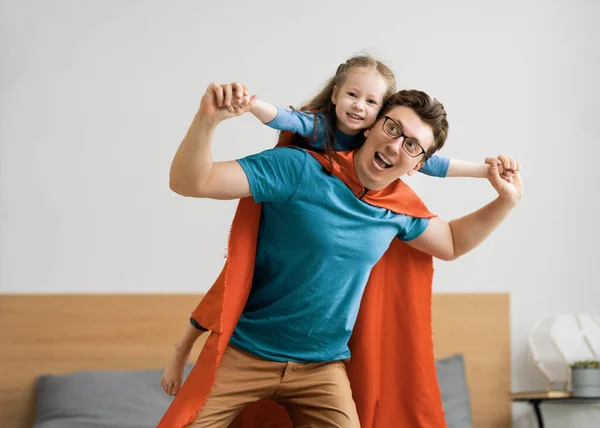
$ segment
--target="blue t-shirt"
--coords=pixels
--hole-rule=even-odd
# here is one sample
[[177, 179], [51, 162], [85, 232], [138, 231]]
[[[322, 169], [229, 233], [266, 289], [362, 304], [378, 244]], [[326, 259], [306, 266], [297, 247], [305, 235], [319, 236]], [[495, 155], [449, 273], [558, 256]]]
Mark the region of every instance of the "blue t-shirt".
[[[278, 130], [288, 130], [308, 138], [312, 146], [318, 149], [325, 149], [324, 143], [326, 136], [323, 115], [316, 115], [315, 121], [315, 114], [303, 111], [290, 110], [277, 107], [278, 112], [276, 117], [266, 125]], [[431, 176], [445, 178], [449, 167], [450, 159], [433, 154], [418, 171]], [[353, 136], [346, 134], [339, 130], [336, 130], [335, 141], [334, 145], [336, 150], [343, 151], [356, 149], [363, 145], [364, 139], [362, 132]]]
[[361, 299], [372, 268], [379, 260], [395, 237], [407, 241], [416, 238], [427, 228], [428, 221], [394, 213], [387, 209], [373, 206], [357, 198], [349, 187], [336, 177], [327, 173], [318, 161], [304, 150], [288, 148], [270, 150], [238, 160], [247, 175], [254, 200], [263, 203], [261, 225], [259, 232], [253, 283], [249, 298], [231, 339], [232, 345], [271, 361], [317, 362], [344, 359], [350, 356], [348, 341], [355, 323]]

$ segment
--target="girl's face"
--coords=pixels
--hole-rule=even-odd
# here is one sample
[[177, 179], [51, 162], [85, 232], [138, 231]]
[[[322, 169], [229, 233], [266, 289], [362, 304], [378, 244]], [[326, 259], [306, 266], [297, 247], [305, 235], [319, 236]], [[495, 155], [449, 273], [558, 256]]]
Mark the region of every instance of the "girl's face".
[[382, 106], [383, 100], [388, 87], [386, 80], [381, 76], [377, 70], [370, 68], [356, 68], [348, 73], [344, 82], [340, 87], [334, 85], [332, 97], [332, 103], [336, 106], [337, 126], [339, 130], [349, 135], [356, 135], [363, 129], [370, 127], [376, 120], [378, 113]]

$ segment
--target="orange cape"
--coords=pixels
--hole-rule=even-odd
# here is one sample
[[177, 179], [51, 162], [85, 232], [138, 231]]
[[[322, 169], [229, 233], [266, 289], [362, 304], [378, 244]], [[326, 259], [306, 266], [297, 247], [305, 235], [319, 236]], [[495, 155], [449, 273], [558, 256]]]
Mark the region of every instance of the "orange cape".
[[[398, 239], [394, 239], [387, 251], [373, 268], [363, 296], [359, 313], [349, 344], [351, 352], [348, 373], [362, 428], [389, 428], [396, 427], [417, 428], [436, 428], [445, 427], [441, 398], [435, 370], [431, 323], [431, 303], [433, 268], [432, 257], [413, 249]], [[221, 274], [191, 316], [211, 332], [195, 365], [157, 428], [181, 428], [191, 424], [207, 399], [215, 379], [217, 368], [247, 300], [252, 284], [261, 208], [249, 197], [240, 200], [232, 225], [228, 247], [228, 256]], [[367, 203], [389, 209], [394, 212], [422, 218], [433, 217], [412, 189], [400, 180], [378, 192], [368, 192], [364, 199]], [[236, 428], [293, 428], [292, 423], [283, 407], [271, 400], [262, 400], [247, 407], [230, 426]], [[354, 152], [338, 152], [331, 172], [342, 180], [359, 196], [363, 190], [356, 176], [353, 165]], [[327, 156], [309, 152], [328, 170], [329, 162]]]

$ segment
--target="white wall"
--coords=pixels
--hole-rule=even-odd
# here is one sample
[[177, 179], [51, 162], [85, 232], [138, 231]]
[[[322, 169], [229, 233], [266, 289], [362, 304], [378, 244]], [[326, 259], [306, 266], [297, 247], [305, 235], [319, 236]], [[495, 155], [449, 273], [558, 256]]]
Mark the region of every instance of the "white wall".
[[[519, 208], [497, 233], [476, 251], [453, 263], [437, 263], [435, 291], [510, 292], [512, 297], [513, 389], [536, 389], [544, 385], [527, 358], [525, 343], [527, 331], [539, 317], [556, 313], [599, 312], [600, 288], [596, 278], [591, 244], [600, 237], [592, 202], [599, 177], [597, 127], [600, 110], [600, 31], [596, 24], [600, 10], [597, 0], [559, 1], [512, 0], [492, 3], [475, 1], [285, 2], [236, 2], [78, 1], [0, 1], [0, 293], [77, 292], [197, 292], [206, 290], [221, 268], [234, 203], [180, 198], [168, 190], [169, 163], [209, 82], [239, 80], [264, 99], [283, 105], [298, 105], [311, 96], [348, 56], [364, 49], [387, 62], [397, 74], [400, 87], [422, 89], [443, 101], [449, 113], [451, 132], [444, 155], [475, 161], [504, 152], [522, 160], [526, 193]], [[486, 180], [416, 178], [410, 181], [433, 210], [448, 219], [468, 212], [494, 197]], [[213, 155], [218, 159], [240, 157], [272, 146], [277, 135], [248, 116], [224, 123], [216, 138]], [[599, 427], [600, 409], [592, 407], [546, 406], [547, 427]], [[528, 407], [515, 406], [515, 427], [534, 427]]]

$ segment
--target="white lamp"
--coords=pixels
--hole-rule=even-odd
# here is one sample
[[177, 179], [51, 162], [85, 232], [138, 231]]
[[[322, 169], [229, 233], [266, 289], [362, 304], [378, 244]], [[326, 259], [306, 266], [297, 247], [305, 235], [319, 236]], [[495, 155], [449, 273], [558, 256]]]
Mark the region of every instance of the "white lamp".
[[536, 322], [530, 331], [528, 339], [529, 353], [536, 366], [548, 381], [547, 392], [551, 391], [560, 373], [564, 373], [564, 391], [569, 391], [570, 371], [570, 365], [577, 360], [588, 359], [598, 360], [600, 353], [600, 322], [597, 316], [589, 314], [572, 314], [570, 315], [560, 315], [549, 317], [543, 317]]

